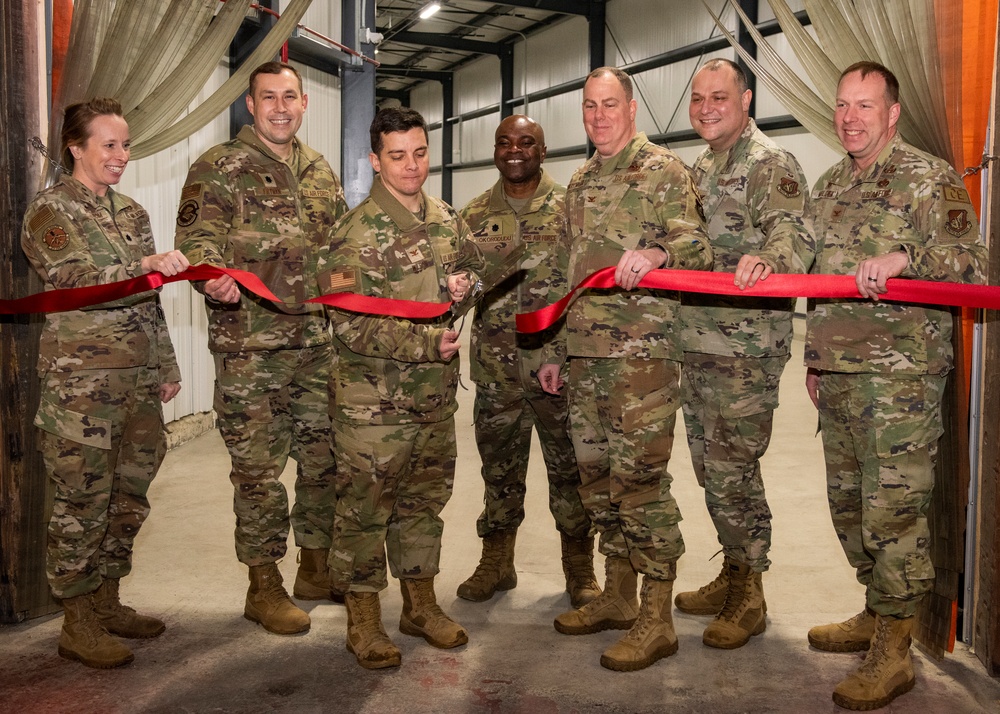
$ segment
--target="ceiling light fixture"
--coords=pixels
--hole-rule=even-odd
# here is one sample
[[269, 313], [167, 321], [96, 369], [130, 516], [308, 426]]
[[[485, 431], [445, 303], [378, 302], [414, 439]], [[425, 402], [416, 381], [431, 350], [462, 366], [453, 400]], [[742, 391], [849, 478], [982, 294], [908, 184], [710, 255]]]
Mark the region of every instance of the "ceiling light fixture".
[[419, 13], [419, 19], [425, 20], [431, 17], [441, 9], [441, 2], [431, 2], [422, 8]]

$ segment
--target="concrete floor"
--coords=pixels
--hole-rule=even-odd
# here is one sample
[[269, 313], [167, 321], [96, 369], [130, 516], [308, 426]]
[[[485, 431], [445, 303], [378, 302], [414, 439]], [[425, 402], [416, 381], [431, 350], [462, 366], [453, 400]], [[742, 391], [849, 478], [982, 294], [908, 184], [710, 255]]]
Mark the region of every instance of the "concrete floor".
[[[554, 632], [552, 618], [569, 607], [560, 568], [558, 537], [547, 509], [542, 461], [536, 447], [529, 482], [528, 514], [517, 541], [518, 588], [479, 604], [457, 599], [454, 590], [475, 568], [481, 548], [474, 525], [483, 497], [471, 422], [472, 392], [459, 392], [459, 466], [453, 498], [447, 507], [441, 573], [436, 581], [439, 603], [470, 632], [469, 645], [445, 652], [396, 631], [402, 601], [395, 581], [383, 595], [383, 618], [388, 632], [403, 651], [403, 667], [378, 673], [360, 669], [344, 645], [346, 614], [341, 605], [304, 603], [312, 618], [312, 631], [300, 636], [274, 636], [241, 617], [248, 576], [234, 556], [228, 455], [215, 431], [171, 451], [149, 494], [154, 508], [137, 541], [134, 572], [122, 585], [123, 601], [166, 620], [167, 632], [156, 640], [131, 642], [136, 656], [133, 665], [110, 671], [92, 670], [56, 656], [60, 615], [0, 629], [0, 712], [468, 712], [473, 713], [652, 712], [837, 712], [830, 695], [837, 682], [861, 661], [857, 655], [823, 653], [810, 649], [804, 636], [810, 626], [851, 616], [860, 610], [864, 596], [835, 539], [825, 502], [821, 444], [815, 435], [816, 415], [804, 392], [800, 339], [785, 373], [774, 438], [763, 464], [774, 524], [773, 565], [764, 582], [769, 614], [767, 631], [737, 651], [719, 651], [701, 645], [701, 632], [709, 619], [673, 613], [681, 647], [678, 654], [637, 673], [614, 673], [599, 666], [600, 653], [621, 635], [615, 631], [571, 638]], [[969, 649], [961, 644], [941, 663], [916, 651], [917, 687], [883, 711], [933, 713], [1000, 712], [1000, 681], [990, 679]], [[691, 470], [684, 438], [678, 439], [673, 460], [674, 491], [685, 518], [682, 527], [688, 550], [679, 562], [678, 589], [694, 589], [715, 576], [720, 564], [716, 537]], [[296, 568], [293, 555], [280, 564], [289, 584]]]

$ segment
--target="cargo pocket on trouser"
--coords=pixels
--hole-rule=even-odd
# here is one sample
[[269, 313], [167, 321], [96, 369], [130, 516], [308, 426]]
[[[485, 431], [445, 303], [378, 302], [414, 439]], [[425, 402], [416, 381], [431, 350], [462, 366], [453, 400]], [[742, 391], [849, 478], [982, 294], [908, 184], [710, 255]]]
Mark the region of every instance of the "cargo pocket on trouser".
[[112, 442], [112, 421], [69, 410], [43, 398], [33, 423], [41, 430], [39, 446], [47, 472], [54, 485], [54, 493], [48, 529], [47, 572], [50, 585], [56, 597], [65, 598], [92, 592], [100, 583], [100, 548], [107, 527], [112, 478], [109, 459]]
[[934, 472], [938, 440], [943, 432], [940, 416], [940, 400], [943, 378], [931, 377], [890, 382], [886, 387], [891, 393], [878, 395], [876, 402], [887, 407], [878, 410], [874, 417], [875, 449], [878, 459], [877, 482], [864, 488], [862, 525], [865, 547], [875, 559], [872, 584], [876, 602], [868, 601], [874, 606], [879, 598], [883, 598], [890, 613], [904, 616], [913, 614], [918, 599], [932, 587], [934, 571], [930, 556], [930, 535], [927, 516], [935, 479]]

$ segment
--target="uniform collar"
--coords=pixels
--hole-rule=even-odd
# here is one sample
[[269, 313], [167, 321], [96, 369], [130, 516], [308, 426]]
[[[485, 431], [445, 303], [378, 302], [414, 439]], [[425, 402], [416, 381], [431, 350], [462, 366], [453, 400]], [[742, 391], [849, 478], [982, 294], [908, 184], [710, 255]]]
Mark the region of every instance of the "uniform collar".
[[107, 210], [106, 201], [112, 208], [112, 213], [116, 213], [119, 209], [124, 207], [124, 202], [117, 198], [117, 192], [109, 186], [106, 196], [102, 198], [96, 194], [88, 187], [68, 173], [63, 173], [60, 178], [60, 182], [68, 188], [73, 197], [86, 205], [89, 209], [100, 209]]
[[[902, 144], [902, 139], [898, 131], [880, 152], [874, 162], [856, 177], [854, 175], [852, 158], [848, 155], [841, 163], [832, 181], [838, 185], [847, 186], [878, 181], [884, 173], [895, 174], [897, 161], [893, 161], [893, 157]], [[885, 170], [892, 166], [890, 172]]]
[[[524, 212], [533, 213], [540, 209], [545, 199], [552, 190], [555, 184], [551, 176], [542, 167], [541, 172], [541, 179], [530, 201], [526, 206]], [[512, 211], [510, 204], [506, 201], [502, 178], [496, 182], [491, 192], [489, 203], [489, 210], [493, 213]]]
[[[251, 125], [244, 125], [240, 130], [237, 136], [238, 140], [252, 147], [269, 158], [273, 160], [287, 165], [285, 161], [272, 151], [258, 136]], [[299, 153], [301, 158], [300, 165], [302, 171], [322, 157], [320, 153], [314, 150], [301, 141], [297, 137], [293, 137], [294, 147]]]
[[721, 167], [720, 174], [729, 171], [734, 157], [741, 156], [745, 154], [754, 134], [757, 129], [754, 119], [750, 118], [747, 125], [744, 130], [733, 145], [726, 150], [717, 152], [712, 151], [711, 147], [708, 147], [708, 154], [712, 157], [713, 165], [717, 165]]
[[620, 152], [604, 160], [596, 151], [591, 159], [587, 171], [596, 173], [600, 176], [607, 176], [618, 170], [630, 167], [638, 153], [649, 141], [645, 133], [640, 131], [633, 136]]
[[431, 199], [422, 188], [421, 193], [421, 204], [424, 208], [424, 220], [422, 221], [399, 202], [396, 198], [383, 184], [380, 175], [375, 174], [370, 192], [370, 197], [388, 216], [402, 233], [409, 233], [429, 225], [440, 225], [446, 222], [446, 216], [435, 201]]

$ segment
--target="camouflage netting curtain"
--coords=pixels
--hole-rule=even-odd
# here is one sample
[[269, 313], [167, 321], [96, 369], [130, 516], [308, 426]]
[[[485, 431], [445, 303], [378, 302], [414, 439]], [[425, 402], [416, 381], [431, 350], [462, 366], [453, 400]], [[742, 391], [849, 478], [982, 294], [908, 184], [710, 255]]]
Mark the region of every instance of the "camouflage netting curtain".
[[[243, 94], [253, 68], [274, 56], [293, 31], [312, 0], [291, 0], [278, 21], [250, 56], [210, 98], [180, 119], [227, 51], [253, 0], [168, 0], [78, 0], [74, 5], [69, 47], [60, 84], [57, 88], [49, 131], [49, 147], [58, 147], [65, 106], [99, 96], [112, 96], [122, 103], [133, 141], [132, 158], [137, 160], [166, 148], [202, 128]], [[55, 178], [55, 167], [50, 166], [45, 175], [49, 183]]]
[[753, 26], [735, 0], [728, 0], [757, 44], [759, 58], [755, 58], [739, 46], [732, 34], [702, 0], [718, 25], [754, 73], [807, 129], [836, 151], [843, 152], [833, 128], [833, 107], [839, 75], [842, 69], [860, 60], [874, 60], [887, 66], [899, 79], [903, 101], [899, 130], [904, 139], [915, 146], [955, 164], [945, 108], [944, 90], [939, 68], [934, 0], [802, 0], [816, 34], [816, 39], [800, 24], [785, 0], [768, 0], [785, 36], [816, 89], [790, 68]]

